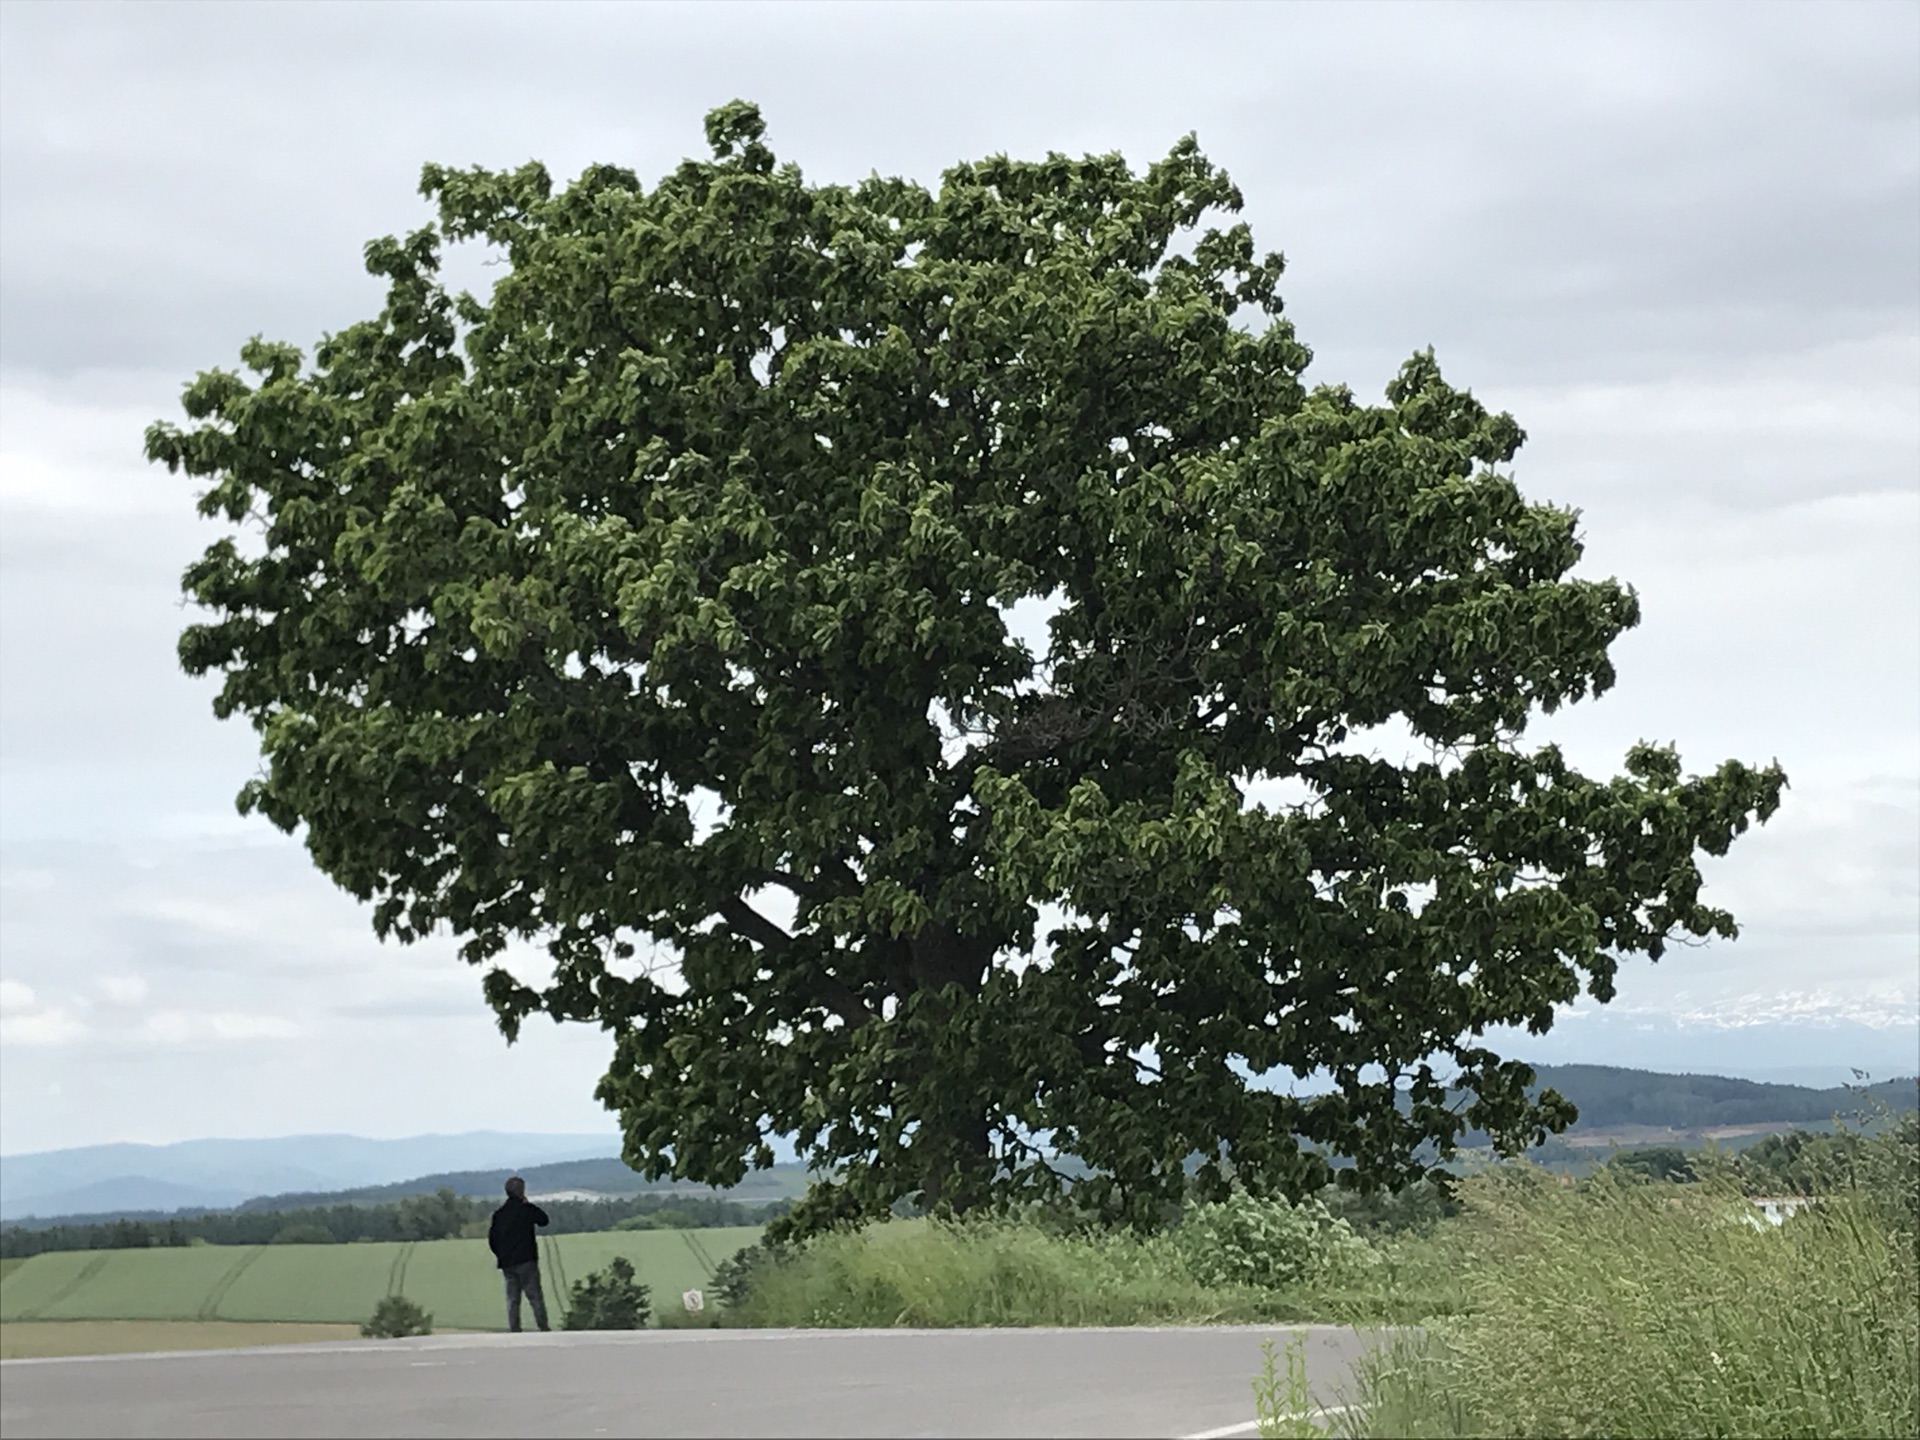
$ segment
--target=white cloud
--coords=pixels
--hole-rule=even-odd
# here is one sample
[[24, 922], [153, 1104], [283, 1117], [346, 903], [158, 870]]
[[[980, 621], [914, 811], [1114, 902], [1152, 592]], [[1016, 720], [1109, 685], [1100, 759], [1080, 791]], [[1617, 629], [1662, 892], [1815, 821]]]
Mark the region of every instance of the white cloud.
[[96, 375], [58, 385], [15, 375], [0, 390], [0, 508], [16, 517], [28, 510], [81, 516], [125, 517], [135, 515], [178, 517], [187, 512], [201, 483], [145, 463], [145, 428], [159, 418], [177, 418], [179, 377], [152, 375]]
[[1750, 509], [1830, 496], [1913, 489], [1920, 462], [1920, 335], [1906, 330], [1784, 353], [1770, 352], [1638, 381], [1541, 387], [1511, 384], [1472, 387], [1488, 405], [1511, 411], [1531, 436], [1517, 463], [1524, 489], [1562, 502], [1663, 503], [1678, 495], [1724, 507]]
[[138, 1005], [144, 1001], [150, 992], [150, 988], [145, 978], [136, 974], [121, 976], [108, 976], [99, 981], [98, 989], [110, 1003], [122, 1006]]
[[33, 1047], [52, 1047], [69, 1044], [87, 1033], [86, 1027], [69, 1013], [59, 1010], [45, 1010], [31, 1013], [0, 1016], [0, 1042], [10, 1046]]
[[47, 1047], [62, 1045], [86, 1033], [86, 1027], [66, 1009], [43, 1004], [33, 986], [13, 979], [0, 979], [0, 1042], [10, 1046]]
[[300, 1027], [282, 1017], [236, 1011], [194, 1012], [169, 1009], [148, 1016], [142, 1027], [142, 1035], [165, 1044], [178, 1045], [210, 1040], [222, 1042], [298, 1038], [302, 1033]]
[[131, 914], [177, 926], [192, 932], [224, 939], [246, 939], [259, 937], [262, 933], [260, 918], [250, 912], [251, 906], [230, 900], [225, 902], [182, 898], [144, 898], [129, 906]]

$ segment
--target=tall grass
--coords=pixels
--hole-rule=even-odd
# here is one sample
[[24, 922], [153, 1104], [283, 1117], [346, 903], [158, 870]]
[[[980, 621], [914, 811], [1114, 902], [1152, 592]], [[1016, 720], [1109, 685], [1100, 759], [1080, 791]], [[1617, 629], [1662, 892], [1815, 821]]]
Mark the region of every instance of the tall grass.
[[1002, 1222], [951, 1223], [919, 1219], [891, 1221], [859, 1231], [819, 1236], [789, 1260], [757, 1270], [751, 1289], [729, 1316], [730, 1323], [748, 1325], [844, 1327], [1076, 1326], [1195, 1322], [1258, 1318], [1261, 1292], [1203, 1285], [1192, 1279], [1178, 1253], [1164, 1241], [1120, 1235], [1096, 1237], [1051, 1234], [1033, 1225]]
[[1469, 1190], [1466, 1312], [1378, 1352], [1359, 1371], [1360, 1409], [1344, 1420], [1350, 1433], [1407, 1436], [1890, 1436], [1920, 1431], [1920, 1315], [1911, 1247], [1866, 1196], [1836, 1194], [1777, 1228], [1757, 1225], [1738, 1191], [1719, 1185], [1649, 1185], [1603, 1177], [1574, 1192], [1523, 1173], [1476, 1182]]
[[731, 1299], [724, 1323], [769, 1326], [1056, 1326], [1323, 1320], [1409, 1322], [1458, 1308], [1450, 1247], [1446, 1240], [1411, 1235], [1371, 1246], [1316, 1204], [1299, 1206], [1237, 1194], [1223, 1204], [1197, 1207], [1171, 1231], [1150, 1235], [1066, 1231], [1040, 1214], [964, 1221], [893, 1220], [855, 1232], [822, 1235], [791, 1251], [757, 1253], [745, 1284], [716, 1277], [716, 1288]]

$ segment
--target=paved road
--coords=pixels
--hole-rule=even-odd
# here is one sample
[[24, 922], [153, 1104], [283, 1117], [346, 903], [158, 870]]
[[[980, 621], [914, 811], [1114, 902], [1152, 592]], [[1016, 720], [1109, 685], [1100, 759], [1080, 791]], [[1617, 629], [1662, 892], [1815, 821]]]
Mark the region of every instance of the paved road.
[[1235, 1427], [1253, 1434], [1251, 1380], [1261, 1367], [1261, 1341], [1302, 1333], [1316, 1401], [1335, 1404], [1352, 1360], [1370, 1342], [1339, 1327], [1212, 1327], [1151, 1329], [800, 1331], [760, 1330], [600, 1332], [542, 1335], [453, 1335], [221, 1351], [0, 1362], [0, 1436], [14, 1437], [627, 1436], [1188, 1436]]

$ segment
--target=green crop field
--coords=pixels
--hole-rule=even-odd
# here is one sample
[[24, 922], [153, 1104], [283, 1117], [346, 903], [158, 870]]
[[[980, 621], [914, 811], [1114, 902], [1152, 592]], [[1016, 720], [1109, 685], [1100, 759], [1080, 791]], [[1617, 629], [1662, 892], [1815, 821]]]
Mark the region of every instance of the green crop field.
[[[9, 1269], [0, 1292], [0, 1321], [151, 1320], [354, 1323], [368, 1318], [382, 1296], [403, 1293], [433, 1314], [437, 1328], [499, 1330], [505, 1326], [500, 1279], [483, 1240], [447, 1240], [434, 1242], [139, 1249], [42, 1254]], [[653, 1292], [657, 1310], [679, 1307], [681, 1291], [706, 1285], [714, 1264], [759, 1237], [757, 1226], [684, 1231], [670, 1230], [576, 1234], [542, 1238], [543, 1275], [554, 1325], [564, 1312], [564, 1287], [623, 1255]]]

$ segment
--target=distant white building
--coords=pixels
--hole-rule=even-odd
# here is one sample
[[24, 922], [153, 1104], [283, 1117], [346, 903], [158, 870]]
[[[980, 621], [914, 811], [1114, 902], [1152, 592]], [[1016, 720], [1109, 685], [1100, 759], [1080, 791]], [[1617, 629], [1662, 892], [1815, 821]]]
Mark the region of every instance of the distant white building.
[[1748, 1220], [1758, 1228], [1762, 1223], [1772, 1226], [1780, 1226], [1790, 1216], [1815, 1203], [1812, 1197], [1794, 1195], [1750, 1197], [1750, 1203], [1759, 1212], [1758, 1216], [1748, 1215]]

